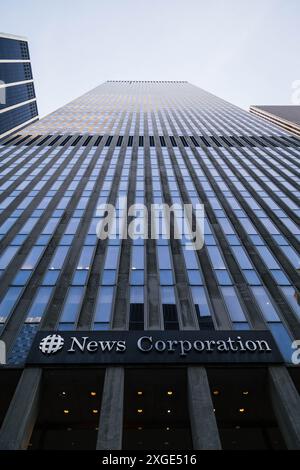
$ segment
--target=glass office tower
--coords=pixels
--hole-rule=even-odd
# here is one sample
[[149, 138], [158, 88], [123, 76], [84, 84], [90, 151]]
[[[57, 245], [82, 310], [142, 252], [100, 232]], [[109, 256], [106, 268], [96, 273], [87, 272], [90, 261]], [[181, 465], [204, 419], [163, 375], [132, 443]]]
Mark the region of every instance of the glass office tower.
[[28, 44], [28, 42], [26, 38], [16, 36], [3, 33], [0, 33], [0, 138], [5, 136], [12, 132], [22, 128], [38, 119], [38, 113], [34, 86]]
[[[292, 342], [300, 336], [299, 319], [300, 313], [299, 250], [300, 140], [281, 129], [184, 81], [108, 81], [0, 144], [1, 171], [0, 176], [0, 307], [1, 339], [7, 344], [8, 364], [0, 369], [0, 447], [14, 449], [263, 449], [300, 448], [300, 373], [292, 358]], [[76, 367], [25, 367], [27, 355], [39, 330], [60, 332], [73, 331], [158, 331], [271, 331], [284, 360], [283, 364], [227, 364], [138, 366]], [[97, 208], [104, 203], [116, 204], [120, 196], [127, 196], [128, 206], [139, 202], [149, 208], [154, 203], [205, 204], [205, 245], [199, 250], [188, 250], [185, 239], [97, 238], [96, 228], [101, 216]]]
[[279, 126], [285, 130], [297, 136], [300, 136], [300, 105], [260, 105], [258, 106], [251, 106], [250, 111], [251, 113]]

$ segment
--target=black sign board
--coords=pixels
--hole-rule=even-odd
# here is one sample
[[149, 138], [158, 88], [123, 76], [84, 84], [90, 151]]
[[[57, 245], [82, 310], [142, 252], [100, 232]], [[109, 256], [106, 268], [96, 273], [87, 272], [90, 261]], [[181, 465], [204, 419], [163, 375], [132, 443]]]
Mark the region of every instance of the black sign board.
[[255, 364], [272, 363], [282, 363], [283, 359], [270, 332], [266, 331], [151, 331], [78, 331], [50, 332], [40, 331], [36, 336], [27, 359], [27, 364], [33, 365], [92, 364], [109, 364], [113, 365], [146, 364], [190, 364], [229, 363], [233, 364], [248, 363]]

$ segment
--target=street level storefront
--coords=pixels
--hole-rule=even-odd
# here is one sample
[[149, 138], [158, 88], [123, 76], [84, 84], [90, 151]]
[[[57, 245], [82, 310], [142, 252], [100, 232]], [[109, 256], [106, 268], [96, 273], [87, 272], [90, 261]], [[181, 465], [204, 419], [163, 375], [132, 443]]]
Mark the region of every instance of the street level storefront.
[[78, 332], [40, 332], [34, 341], [24, 369], [2, 367], [0, 378], [2, 399], [0, 407], [2, 448], [17, 448], [30, 449], [92, 450], [97, 449], [151, 450], [234, 449], [283, 449], [292, 447], [293, 429], [287, 431], [286, 424], [289, 419], [288, 405], [281, 392], [284, 385], [286, 399], [291, 398], [291, 391], [298, 395], [300, 380], [297, 367], [289, 372], [282, 365], [282, 358], [269, 332], [196, 332], [192, 331], [172, 332], [155, 331], [125, 332]]

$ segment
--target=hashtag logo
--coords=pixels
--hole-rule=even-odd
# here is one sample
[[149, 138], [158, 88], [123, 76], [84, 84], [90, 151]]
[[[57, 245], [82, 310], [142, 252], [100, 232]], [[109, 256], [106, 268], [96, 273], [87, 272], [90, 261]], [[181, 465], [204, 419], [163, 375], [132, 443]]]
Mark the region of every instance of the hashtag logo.
[[54, 335], [56, 334], [52, 335], [49, 335], [42, 339], [40, 343], [39, 348], [44, 354], [53, 354], [57, 352], [62, 348], [64, 344], [64, 339], [59, 335]]

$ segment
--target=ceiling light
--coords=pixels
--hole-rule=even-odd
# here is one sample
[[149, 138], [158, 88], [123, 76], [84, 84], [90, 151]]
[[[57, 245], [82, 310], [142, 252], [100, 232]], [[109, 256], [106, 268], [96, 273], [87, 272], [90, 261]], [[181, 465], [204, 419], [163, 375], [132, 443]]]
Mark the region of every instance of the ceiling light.
[[250, 393], [248, 391], [244, 391], [241, 393], [245, 396], [246, 396]]
[[213, 390], [213, 394], [214, 396], [218, 396], [220, 393], [220, 391], [216, 389], [217, 390]]
[[141, 414], [142, 412], [143, 414], [143, 409], [137, 409], [137, 413]]
[[64, 414], [69, 414], [70, 411], [67, 409], [65, 409], [63, 410]]
[[90, 394], [91, 396], [95, 397], [97, 393], [93, 391], [91, 391]]
[[242, 413], [246, 412], [245, 411], [245, 409], [243, 408], [239, 408], [239, 412]]
[[93, 409], [92, 412], [93, 414], [97, 414], [99, 410], [97, 409]]
[[167, 413], [171, 413], [171, 410], [169, 409], [168, 408]]
[[143, 392], [142, 391], [138, 391], [137, 393], [139, 396], [143, 395]]
[[168, 392], [167, 390], [167, 394], [168, 396], [172, 396], [173, 395], [173, 391], [169, 390]]

